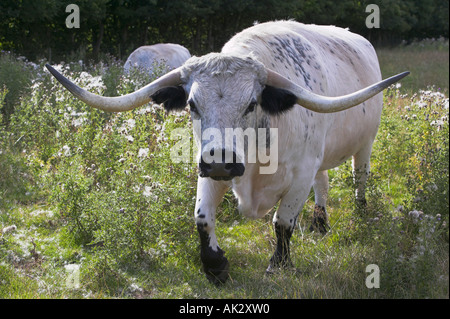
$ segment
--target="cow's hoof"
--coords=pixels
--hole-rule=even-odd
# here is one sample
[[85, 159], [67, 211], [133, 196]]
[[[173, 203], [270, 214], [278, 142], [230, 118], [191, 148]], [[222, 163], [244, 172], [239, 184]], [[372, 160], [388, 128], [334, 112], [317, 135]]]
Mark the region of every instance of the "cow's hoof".
[[270, 260], [269, 266], [266, 270], [266, 275], [271, 275], [279, 272], [285, 270], [294, 270], [295, 268], [293, 263], [288, 255], [283, 256], [275, 252], [275, 253]]
[[204, 265], [204, 269], [207, 279], [213, 284], [217, 286], [221, 286], [220, 285], [225, 283], [229, 276], [229, 263], [226, 257], [222, 257], [222, 260], [220, 264], [214, 268]]
[[318, 218], [317, 220], [315, 217], [309, 229], [312, 232], [318, 232], [323, 235], [325, 235], [330, 229], [330, 227], [327, 222], [323, 220]]
[[282, 266], [269, 264], [268, 268], [266, 270], [265, 274], [266, 276], [270, 276], [276, 274], [286, 271], [290, 273], [295, 273], [293, 274], [300, 273], [300, 270], [293, 266], [295, 265], [291, 264], [287, 266]]
[[265, 275], [270, 276], [274, 274], [279, 272], [281, 269], [280, 267], [276, 267], [272, 265], [269, 265], [267, 269], [266, 270]]
[[328, 222], [327, 214], [325, 208], [321, 206], [317, 205], [315, 205], [314, 213], [314, 217], [311, 225], [309, 229], [311, 232], [315, 231], [320, 233], [324, 236], [330, 229]]
[[367, 210], [367, 202], [365, 198], [361, 199], [356, 199], [356, 211], [360, 213], [361, 214], [366, 214]]

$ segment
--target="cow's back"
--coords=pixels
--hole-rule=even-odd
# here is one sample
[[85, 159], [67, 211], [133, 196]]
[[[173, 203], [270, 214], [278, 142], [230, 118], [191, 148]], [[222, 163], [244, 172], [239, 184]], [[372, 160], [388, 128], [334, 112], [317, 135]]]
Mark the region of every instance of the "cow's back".
[[[356, 85], [359, 89], [381, 80], [381, 75], [377, 57], [372, 45], [363, 37], [342, 28], [331, 26], [308, 25], [292, 21], [277, 21], [258, 24], [237, 34], [224, 45], [222, 52], [227, 53], [247, 54], [251, 53], [268, 68], [273, 70], [289, 78], [299, 84], [310, 89], [316, 93], [330, 96], [350, 93], [354, 91]], [[309, 78], [314, 77], [317, 82], [323, 76], [322, 87], [313, 84]]]
[[[364, 38], [345, 29], [332, 26], [307, 25], [292, 21], [278, 21], [258, 24], [235, 35], [222, 49], [223, 53], [244, 55], [251, 54], [268, 68], [281, 74], [301, 86], [315, 93], [326, 96], [339, 96], [354, 92], [382, 80], [377, 57], [373, 46]], [[382, 93], [360, 105], [345, 111], [329, 114], [314, 113], [314, 120], [307, 117], [312, 113], [303, 108], [298, 108], [281, 116], [271, 118], [271, 127], [278, 127], [280, 138], [291, 143], [284, 143], [290, 147], [295, 147], [299, 137], [313, 134], [318, 145], [323, 145], [323, 161], [321, 169], [329, 169], [340, 164], [374, 138], [378, 129], [382, 106]], [[315, 130], [305, 131], [304, 125], [314, 126]]]

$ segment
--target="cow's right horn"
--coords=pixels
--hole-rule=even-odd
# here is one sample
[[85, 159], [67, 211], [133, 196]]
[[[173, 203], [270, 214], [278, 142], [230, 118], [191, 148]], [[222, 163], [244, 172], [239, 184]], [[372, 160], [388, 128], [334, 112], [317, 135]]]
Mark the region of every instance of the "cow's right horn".
[[121, 112], [131, 110], [149, 102], [152, 99], [149, 97], [164, 87], [175, 86], [182, 84], [180, 68], [177, 68], [142, 88], [132, 93], [126, 95], [115, 97], [105, 97], [94, 94], [78, 86], [65, 77], [48, 64], [45, 64], [47, 68], [54, 77], [76, 97], [90, 106], [106, 111], [113, 112]]

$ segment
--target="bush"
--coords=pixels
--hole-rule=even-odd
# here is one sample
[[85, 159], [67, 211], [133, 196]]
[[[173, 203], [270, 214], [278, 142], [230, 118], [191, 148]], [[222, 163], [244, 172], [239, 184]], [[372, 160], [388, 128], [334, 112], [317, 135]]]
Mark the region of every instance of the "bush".
[[10, 116], [14, 113], [16, 105], [20, 102], [20, 98], [24, 95], [29, 93], [29, 89], [33, 75], [33, 68], [30, 66], [36, 64], [28, 64], [23, 57], [17, 58], [10, 54], [2, 51], [0, 54], [0, 88], [6, 88], [6, 91], [3, 91], [3, 96], [0, 102], [0, 108], [3, 119], [3, 124], [8, 124]]

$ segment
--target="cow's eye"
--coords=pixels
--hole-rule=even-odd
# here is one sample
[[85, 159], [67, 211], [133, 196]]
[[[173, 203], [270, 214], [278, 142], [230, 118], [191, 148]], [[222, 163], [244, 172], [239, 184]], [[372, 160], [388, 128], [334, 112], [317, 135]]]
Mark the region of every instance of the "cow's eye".
[[257, 104], [257, 102], [253, 101], [249, 104], [249, 105], [244, 114], [245, 115], [246, 115], [254, 111]]
[[190, 110], [190, 111], [198, 114], [198, 112], [197, 108], [195, 104], [191, 99], [189, 102]]

